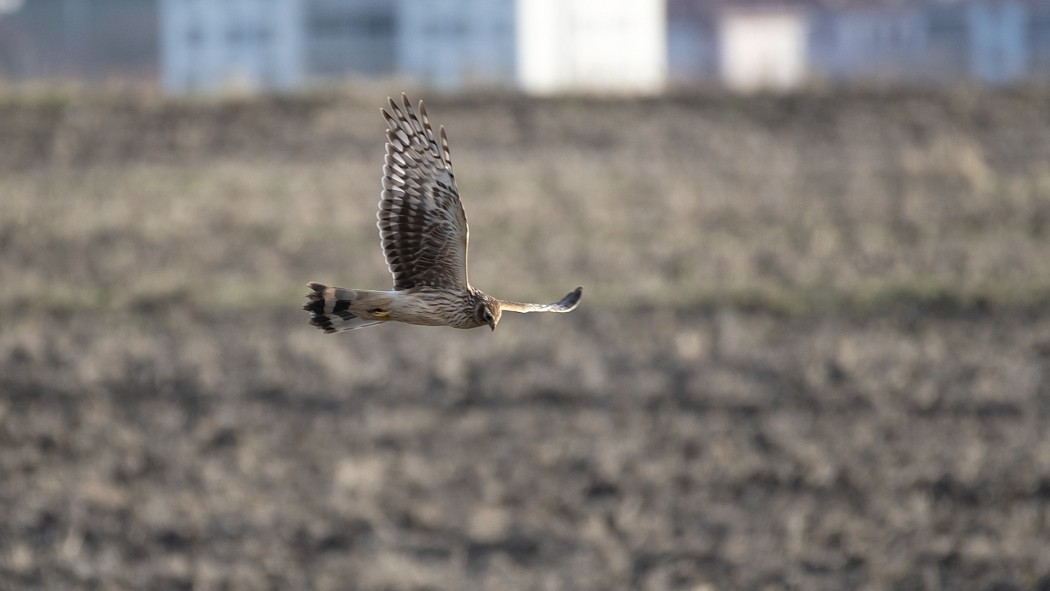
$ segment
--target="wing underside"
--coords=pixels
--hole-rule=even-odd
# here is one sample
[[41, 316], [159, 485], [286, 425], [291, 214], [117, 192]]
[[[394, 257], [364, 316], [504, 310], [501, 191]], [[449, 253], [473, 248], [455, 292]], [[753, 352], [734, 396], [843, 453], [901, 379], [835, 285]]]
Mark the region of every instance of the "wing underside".
[[465, 289], [467, 285], [467, 254], [468, 232], [467, 222], [455, 182], [447, 139], [443, 127], [435, 135], [421, 101], [417, 113], [403, 93], [401, 104], [390, 98], [389, 108], [381, 110], [388, 125], [381, 198], [377, 217], [383, 252], [394, 281], [394, 290], [401, 290], [424, 286], [444, 287]]

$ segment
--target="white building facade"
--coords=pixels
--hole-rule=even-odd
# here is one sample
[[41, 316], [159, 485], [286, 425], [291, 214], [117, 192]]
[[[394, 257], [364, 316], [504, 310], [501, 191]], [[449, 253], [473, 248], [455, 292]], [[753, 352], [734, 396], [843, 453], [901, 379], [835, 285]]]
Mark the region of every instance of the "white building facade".
[[529, 93], [584, 92], [654, 93], [664, 90], [667, 78], [666, 19], [665, 0], [517, 0], [518, 68], [518, 86]]
[[300, 86], [303, 79], [303, 25], [302, 0], [161, 0], [161, 42], [162, 84], [166, 91], [176, 93], [210, 92], [226, 90], [291, 90]]
[[785, 90], [797, 87], [805, 81], [808, 74], [807, 54], [808, 20], [805, 13], [797, 9], [785, 7], [770, 7], [727, 10], [721, 13], [719, 21], [720, 67], [723, 82], [728, 89], [747, 92], [765, 89]]

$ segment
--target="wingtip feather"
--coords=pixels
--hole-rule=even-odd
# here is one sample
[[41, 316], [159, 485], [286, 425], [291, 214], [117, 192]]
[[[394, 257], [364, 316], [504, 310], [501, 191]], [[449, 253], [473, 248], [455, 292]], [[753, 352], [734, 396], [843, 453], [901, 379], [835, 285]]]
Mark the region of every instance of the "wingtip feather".
[[557, 305], [560, 307], [566, 308], [566, 311], [571, 311], [578, 305], [582, 297], [582, 286], [578, 286], [577, 288], [565, 296]]

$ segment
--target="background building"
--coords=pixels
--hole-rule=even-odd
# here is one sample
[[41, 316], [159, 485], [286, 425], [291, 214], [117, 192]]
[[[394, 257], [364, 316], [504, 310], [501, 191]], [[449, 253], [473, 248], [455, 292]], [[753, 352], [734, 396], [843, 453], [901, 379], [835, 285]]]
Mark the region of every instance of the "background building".
[[787, 90], [813, 83], [840, 85], [893, 84], [1050, 84], [1050, 0], [275, 0], [0, 0], [0, 78], [8, 80], [60, 79], [94, 84], [123, 79], [158, 84], [172, 93], [220, 91], [226, 89], [293, 90], [312, 84], [341, 84], [348, 80], [396, 78], [448, 91], [476, 88], [510, 88], [530, 93], [585, 92], [654, 93], [670, 85], [720, 87], [743, 91], [766, 89]]
[[446, 90], [474, 87], [515, 87], [518, 83], [517, 55], [520, 51], [515, 0], [398, 0], [398, 57], [396, 73], [421, 84]]
[[805, 82], [808, 76], [808, 52], [807, 41], [809, 22], [801, 8], [771, 5], [738, 9], [731, 7], [720, 12], [718, 23], [721, 82], [731, 90], [748, 91], [766, 88], [784, 90], [796, 87]]
[[109, 81], [154, 82], [160, 71], [157, 38], [157, 4], [155, 0], [0, 0], [0, 81], [57, 80], [87, 83], [104, 83]]
[[400, 77], [419, 84], [449, 91], [482, 87], [512, 88], [537, 93], [576, 91], [656, 92], [664, 87], [666, 72], [666, 42], [663, 0], [236, 0], [220, 3], [197, 0], [161, 0], [163, 87], [172, 92], [194, 92], [228, 88], [291, 89], [306, 83], [334, 82], [350, 77]]
[[1030, 42], [1028, 36], [1029, 11], [1022, 1], [981, 2], [966, 6], [967, 27], [969, 31], [970, 71], [974, 78], [992, 84], [1007, 84], [1022, 81], [1029, 71]]
[[671, 79], [675, 84], [724, 86], [740, 90], [795, 88], [816, 81], [837, 84], [1017, 84], [1047, 82], [1050, 69], [1050, 0], [932, 0], [908, 3], [894, 0], [843, 1], [819, 0], [756, 0], [744, 2], [695, 0], [668, 0], [668, 58]]
[[673, 84], [695, 84], [699, 81], [710, 81], [717, 80], [720, 69], [719, 63], [718, 24], [717, 19], [713, 18], [709, 6], [695, 0], [668, 0], [666, 8], [667, 62], [667, 74], [669, 82]]
[[390, 75], [397, 71], [399, 30], [398, 23], [398, 3], [387, 0], [304, 0], [303, 41], [305, 79], [312, 81], [337, 79], [353, 76], [381, 77]]
[[929, 18], [926, 11], [917, 6], [889, 6], [873, 4], [845, 11], [812, 11], [808, 16], [810, 26], [808, 75], [821, 80], [840, 83], [859, 82], [911, 81], [921, 78], [924, 68], [922, 62], [931, 58], [925, 52], [929, 46]]
[[230, 89], [257, 90], [290, 90], [299, 86], [303, 79], [303, 31], [302, 6], [300, 0], [227, 0], [220, 2], [205, 0], [161, 0], [161, 44], [163, 87], [170, 92], [188, 92]]
[[543, 93], [567, 91], [655, 92], [663, 90], [666, 80], [667, 44], [664, 0], [519, 0], [517, 10], [519, 86], [529, 92]]

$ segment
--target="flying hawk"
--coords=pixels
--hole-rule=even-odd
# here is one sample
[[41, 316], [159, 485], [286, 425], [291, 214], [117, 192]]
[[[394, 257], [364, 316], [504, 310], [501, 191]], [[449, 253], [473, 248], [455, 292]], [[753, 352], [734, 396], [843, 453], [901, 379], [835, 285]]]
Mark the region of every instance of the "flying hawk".
[[468, 225], [456, 186], [447, 138], [443, 126], [435, 136], [422, 101], [418, 105], [418, 117], [406, 95], [402, 94], [402, 105], [389, 98], [389, 109], [380, 109], [388, 125], [378, 222], [383, 252], [394, 282], [393, 291], [376, 291], [341, 288], [310, 281], [304, 309], [311, 313], [310, 324], [330, 334], [390, 321], [468, 329], [487, 325], [494, 331], [503, 312], [571, 312], [581, 300], [582, 288], [578, 287], [559, 301], [551, 304], [520, 303], [495, 299], [470, 285], [467, 273]]

